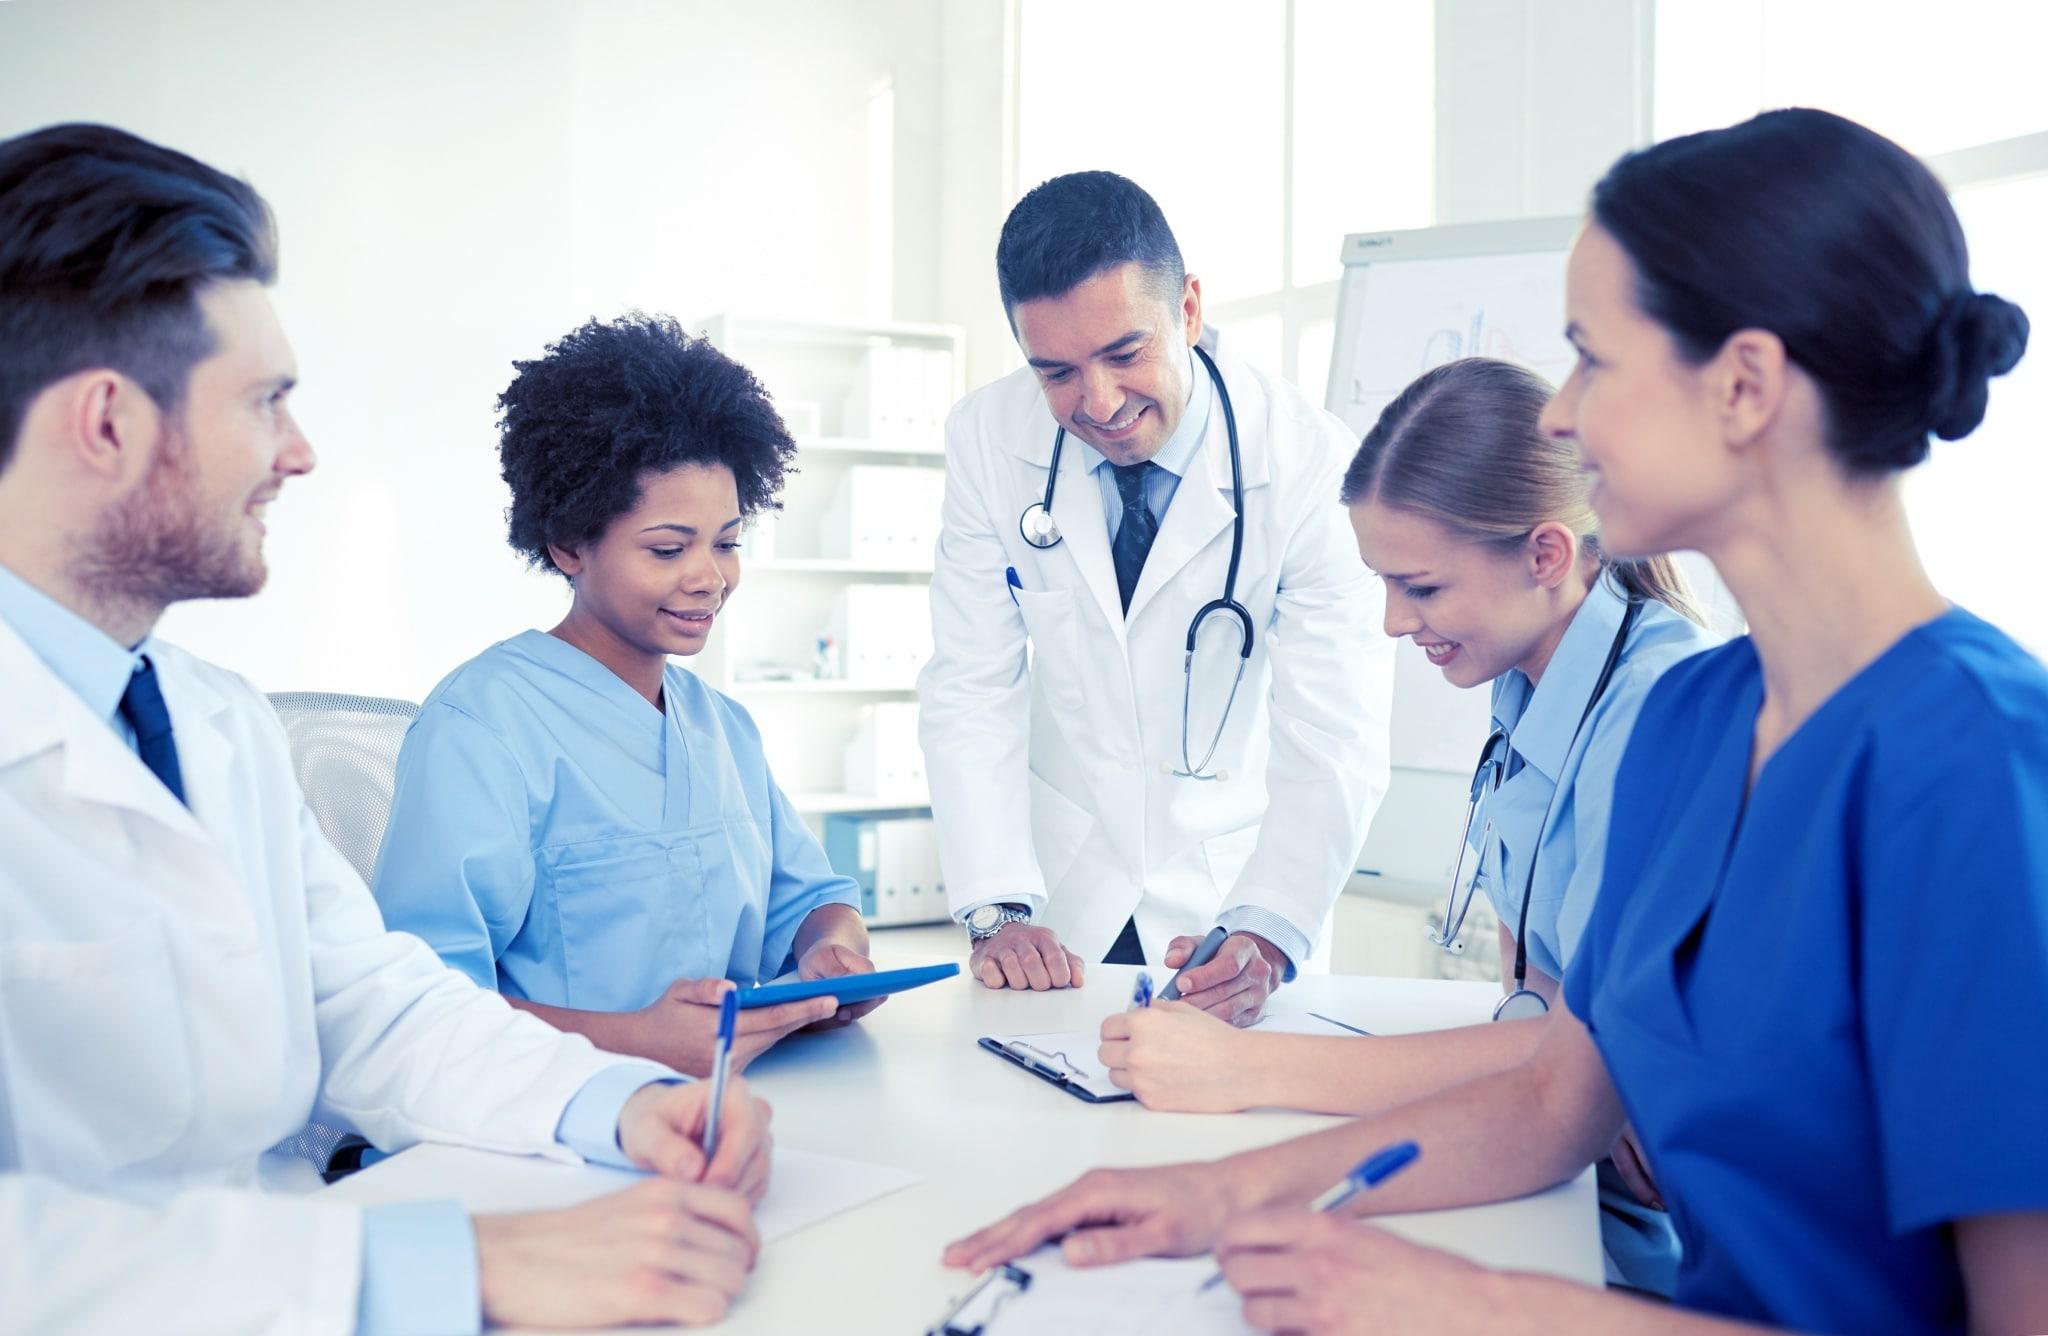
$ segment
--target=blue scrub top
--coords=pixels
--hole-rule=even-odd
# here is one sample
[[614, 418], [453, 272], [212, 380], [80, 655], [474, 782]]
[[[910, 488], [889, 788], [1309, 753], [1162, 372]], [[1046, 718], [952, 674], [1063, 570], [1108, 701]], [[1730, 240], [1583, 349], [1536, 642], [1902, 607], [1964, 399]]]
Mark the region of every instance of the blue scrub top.
[[1770, 757], [1745, 801], [1753, 728], [1763, 693], [1759, 660], [1746, 637], [1673, 668], [1645, 702], [1618, 780], [1607, 880], [1566, 983], [1567, 1002], [1589, 1027], [1650, 1158], [1685, 1247], [1675, 1298], [1688, 1307], [1807, 1330], [1963, 1332], [1965, 1292], [1948, 1223], [1986, 1213], [2048, 1210], [2048, 1123], [2048, 672], [1997, 629], [1958, 609], [1912, 631], [1841, 688]]
[[451, 674], [429, 696], [400, 749], [392, 813], [372, 884], [389, 926], [416, 934], [481, 985], [544, 1004], [596, 1011], [625, 1011], [649, 1005], [677, 978], [730, 978], [744, 987], [784, 971], [799, 923], [821, 904], [860, 902], [856, 883], [834, 873], [818, 843], [770, 774], [755, 725], [744, 709], [673, 662], [665, 668], [662, 713], [597, 660], [549, 634], [532, 630], [492, 647]]
[[1609, 575], [1590, 589], [1535, 686], [1518, 668], [1496, 679], [1492, 694], [1494, 727], [1509, 734], [1511, 776], [1486, 798], [1482, 825], [1471, 833], [1479, 884], [1510, 933], [1517, 923], [1530, 852], [1544, 829], [1536, 860], [1527, 927], [1529, 965], [1555, 979], [1563, 979], [1591, 911], [1601, 880], [1615, 776], [1638, 712], [1654, 683], [1671, 665], [1716, 643], [1711, 633], [1659, 601], [1646, 601], [1629, 634], [1609, 685], [1581, 730], [1578, 725], [1626, 612], [1626, 596]]

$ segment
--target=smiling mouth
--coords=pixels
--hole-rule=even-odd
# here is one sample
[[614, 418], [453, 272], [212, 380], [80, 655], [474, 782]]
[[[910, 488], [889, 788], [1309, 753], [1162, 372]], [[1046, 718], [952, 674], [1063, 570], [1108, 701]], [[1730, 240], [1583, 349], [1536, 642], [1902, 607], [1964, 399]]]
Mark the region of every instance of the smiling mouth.
[[1105, 436], [1121, 436], [1133, 429], [1148, 410], [1149, 405], [1119, 422], [1107, 423], [1097, 423], [1090, 421], [1088, 425], [1090, 430]]
[[695, 632], [701, 632], [709, 629], [716, 615], [716, 609], [689, 610], [680, 612], [662, 608], [663, 615], [686, 629]]
[[1461, 647], [1458, 642], [1445, 642], [1441, 644], [1420, 646], [1433, 666], [1442, 667], [1455, 657]]

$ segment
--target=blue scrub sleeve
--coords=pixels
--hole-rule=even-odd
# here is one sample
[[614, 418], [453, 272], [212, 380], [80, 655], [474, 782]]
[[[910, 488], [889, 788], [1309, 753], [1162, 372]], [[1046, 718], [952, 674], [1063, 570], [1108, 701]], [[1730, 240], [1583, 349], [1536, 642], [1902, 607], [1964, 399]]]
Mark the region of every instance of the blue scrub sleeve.
[[533, 836], [525, 780], [513, 753], [492, 730], [454, 706], [430, 701], [408, 732], [398, 760], [390, 818], [371, 885], [388, 927], [420, 936], [447, 962], [487, 989], [497, 988], [497, 961], [525, 919], [534, 888]]
[[362, 1217], [362, 1268], [356, 1326], [357, 1336], [468, 1336], [481, 1330], [479, 1265], [473, 1228], [468, 1213], [454, 1200], [429, 1200], [365, 1207]]
[[773, 863], [759, 975], [764, 980], [780, 975], [795, 964], [789, 959], [797, 930], [806, 916], [825, 904], [845, 904], [860, 910], [859, 884], [834, 872], [820, 843], [771, 775], [768, 780]]
[[1987, 1213], [2048, 1210], [2048, 1156], [2040, 1153], [2043, 1110], [2048, 1104], [2048, 914], [2048, 720], [2035, 701], [2030, 717], [1992, 709], [1976, 682], [1939, 681], [1896, 706], [1918, 724], [1894, 731], [1899, 751], [1873, 757], [1871, 819], [1858, 851], [1864, 885], [1861, 922], [1863, 1038], [1875, 1093], [1891, 1228], [1902, 1232]]

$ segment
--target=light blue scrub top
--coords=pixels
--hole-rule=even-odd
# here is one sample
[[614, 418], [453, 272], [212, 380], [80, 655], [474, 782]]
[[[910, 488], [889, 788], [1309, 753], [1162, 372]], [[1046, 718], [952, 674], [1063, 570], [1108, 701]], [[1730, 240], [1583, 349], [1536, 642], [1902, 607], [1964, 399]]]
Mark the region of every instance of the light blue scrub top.
[[1619, 776], [1605, 887], [1566, 980], [1567, 1002], [1589, 1028], [1656, 1171], [1685, 1248], [1675, 1298], [1688, 1307], [1807, 1331], [1963, 1332], [1965, 1295], [1950, 1222], [1991, 1212], [2048, 1212], [2048, 671], [1998, 630], [1958, 609], [1906, 635], [1833, 695], [1778, 748], [1749, 788], [1753, 727], [1764, 694], [1758, 658], [1746, 637], [1673, 668], [1646, 701]]
[[[1601, 885], [1615, 777], [1639, 711], [1656, 680], [1674, 664], [1717, 643], [1709, 632], [1661, 602], [1647, 600], [1630, 631], [1608, 686], [1589, 716], [1586, 705], [1627, 611], [1626, 594], [1606, 575], [1588, 592], [1536, 685], [1517, 668], [1494, 681], [1493, 723], [1510, 737], [1509, 777], [1488, 797], [1481, 828], [1472, 832], [1481, 888], [1511, 934], [1520, 912], [1527, 854], [1543, 831], [1530, 898], [1527, 932], [1529, 967], [1561, 981], [1577, 948]], [[1610, 1164], [1601, 1163], [1599, 1177], [1603, 1244], [1609, 1279], [1649, 1293], [1669, 1296], [1675, 1280], [1681, 1246], [1666, 1214], [1640, 1204]], [[1512, 955], [1502, 959], [1503, 976], [1511, 979]]]
[[551, 635], [532, 630], [492, 647], [451, 674], [428, 697], [399, 754], [391, 820], [372, 880], [389, 926], [419, 935], [449, 963], [487, 987], [540, 1003], [598, 1012], [646, 1007], [678, 978], [728, 978], [745, 987], [785, 971], [799, 923], [825, 903], [859, 904], [857, 884], [833, 872], [819, 844], [770, 775], [755, 725], [744, 709], [673, 662], [665, 668], [663, 713], [598, 661]]
[[1659, 601], [1645, 601], [1604, 694], [1574, 741], [1573, 736], [1626, 611], [1626, 596], [1608, 575], [1588, 592], [1536, 686], [1517, 668], [1496, 679], [1491, 697], [1494, 727], [1509, 734], [1511, 774], [1486, 801], [1482, 827], [1471, 832], [1480, 886], [1511, 933], [1519, 916], [1528, 855], [1544, 828], [1530, 899], [1527, 934], [1529, 966], [1561, 981], [1587, 922], [1601, 881], [1614, 779], [1636, 717], [1652, 685], [1672, 665], [1717, 643], [1711, 633]]

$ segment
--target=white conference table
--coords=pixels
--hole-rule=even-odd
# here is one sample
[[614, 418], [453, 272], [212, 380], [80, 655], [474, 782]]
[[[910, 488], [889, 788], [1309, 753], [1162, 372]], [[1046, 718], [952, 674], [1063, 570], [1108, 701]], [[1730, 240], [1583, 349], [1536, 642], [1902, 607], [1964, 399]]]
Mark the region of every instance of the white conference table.
[[[1084, 989], [1035, 994], [990, 991], [965, 975], [896, 996], [855, 1027], [785, 1040], [745, 1072], [756, 1093], [772, 1101], [777, 1144], [910, 1169], [921, 1181], [766, 1246], [750, 1283], [719, 1329], [737, 1334], [809, 1332], [906, 1334], [922, 1332], [973, 1279], [940, 1265], [941, 1246], [1098, 1166], [1127, 1166], [1213, 1158], [1329, 1126], [1326, 1116], [1265, 1110], [1233, 1115], [1168, 1114], [1127, 1102], [1093, 1106], [976, 1047], [976, 1037], [1093, 1028], [1104, 1014], [1128, 1005], [1136, 967], [1092, 965]], [[1577, 1180], [1521, 1200], [1474, 1208], [1379, 1218], [1379, 1224], [1496, 1267], [1548, 1272], [1596, 1285], [1602, 1282], [1596, 1190], [1590, 1169]], [[1379, 1033], [1403, 1033], [1485, 1021], [1499, 995], [1495, 984], [1305, 975], [1277, 995], [1276, 1005], [1319, 1013]], [[407, 1152], [344, 1180], [345, 1196], [360, 1202], [407, 1199]], [[933, 962], [933, 957], [893, 952], [878, 934], [876, 958], [884, 969]]]

